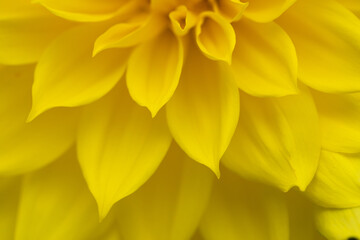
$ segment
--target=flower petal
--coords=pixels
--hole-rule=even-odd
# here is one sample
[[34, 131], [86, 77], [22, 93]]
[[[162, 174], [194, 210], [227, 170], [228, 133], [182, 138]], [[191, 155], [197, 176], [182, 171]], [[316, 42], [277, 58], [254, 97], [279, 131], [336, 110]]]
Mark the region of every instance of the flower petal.
[[321, 130], [322, 130], [322, 147], [328, 150], [336, 152], [353, 153], [360, 152], [360, 129], [359, 125], [360, 113], [360, 93], [350, 94], [343, 94], [339, 95], [322, 93], [313, 91], [314, 98], [319, 114]]
[[119, 202], [118, 216], [119, 228], [124, 239], [141, 240], [145, 239], [150, 240], [189, 240], [196, 230], [203, 213], [206, 208], [208, 200], [211, 194], [212, 181], [214, 178], [210, 171], [201, 165], [194, 162], [190, 159], [174, 144], [170, 149], [169, 153], [161, 166], [151, 179], [141, 188], [135, 193]]
[[339, 2], [356, 14], [359, 18], [360, 16], [360, 1], [356, 0], [336, 0]]
[[360, 19], [340, 4], [333, 0], [324, 1], [320, 0], [303, 0], [294, 5], [280, 20], [281, 25], [286, 30], [293, 41], [298, 54], [299, 64], [299, 79], [311, 87], [324, 92], [351, 92], [360, 91], [360, 83], [359, 79], [360, 71]]
[[53, 164], [48, 167], [28, 175], [24, 182], [21, 195], [16, 230], [16, 240], [30, 240], [35, 239], [40, 240], [89, 239], [98, 224], [96, 205], [84, 181], [79, 168], [76, 163], [75, 152], [70, 152]]
[[317, 204], [324, 207], [335, 208], [344, 208], [360, 206], [360, 154], [344, 154], [331, 152], [323, 150], [321, 156], [318, 169], [313, 181], [309, 186], [306, 192], [309, 197]]
[[44, 50], [55, 37], [70, 26], [70, 23], [63, 20], [52, 15], [39, 6], [30, 4], [30, 1], [8, 1], [5, 3], [1, 3], [0, 16], [0, 63], [8, 65], [19, 65], [32, 63], [38, 61]]
[[315, 219], [317, 223], [318, 230], [328, 239], [333, 239], [338, 240], [347, 239], [351, 240], [360, 238], [360, 207], [356, 208], [348, 209], [331, 209], [319, 208], [315, 215]]
[[197, 25], [195, 30], [196, 36], [196, 40], [197, 44], [202, 52], [209, 58], [213, 60], [219, 60], [224, 61], [230, 64], [232, 56], [236, 41], [235, 33], [230, 23], [226, 19], [219, 15], [215, 13], [209, 12], [205, 12], [200, 16], [200, 20]]
[[301, 94], [297, 95], [280, 98], [254, 98], [245, 94], [241, 96], [241, 115], [237, 130], [229, 147], [224, 156], [223, 162], [226, 166], [235, 171], [243, 177], [260, 181], [276, 186], [282, 190], [287, 191], [294, 186], [298, 186], [303, 192], [312, 179], [316, 171], [320, 152], [320, 136], [317, 124], [318, 120], [315, 106], [309, 92], [304, 88]]
[[83, 22], [94, 22], [106, 20], [114, 16], [121, 7], [125, 5], [125, 1], [113, 0], [78, 0], [74, 1], [70, 0], [60, 0], [62, 1], [54, 0], [34, 0], [34, 2], [41, 4], [49, 10], [54, 14], [66, 19]]
[[74, 143], [77, 119], [77, 115], [76, 111], [69, 111], [62, 109], [57, 109], [47, 113], [30, 123], [25, 122], [31, 106], [31, 89], [33, 70], [33, 66], [25, 66], [23, 67], [5, 67], [0, 70], [0, 115], [2, 116], [0, 120], [0, 173], [4, 175], [20, 174], [43, 166], [56, 159]]
[[196, 25], [197, 19], [197, 15], [192, 12], [188, 10], [186, 6], [182, 5], [177, 8], [171, 12], [169, 14], [169, 18], [171, 22], [171, 27], [173, 32], [178, 36], [184, 36]]
[[232, 61], [232, 68], [239, 88], [252, 95], [261, 96], [281, 96], [295, 94], [297, 91], [297, 59], [295, 49], [290, 39], [284, 30], [275, 23], [256, 23], [246, 20], [233, 24], [237, 35], [237, 42]]
[[18, 206], [20, 187], [21, 186], [19, 178], [0, 178], [0, 239], [5, 240], [9, 240], [14, 239], [14, 233], [16, 222], [16, 217]]
[[245, 16], [250, 19], [257, 22], [269, 22], [274, 20], [280, 16], [282, 14], [292, 5], [297, 1], [295, 0], [274, 0], [270, 1], [266, 0], [248, 0], [249, 5], [244, 13]]
[[166, 153], [171, 142], [171, 136], [167, 129], [165, 116], [161, 114], [153, 119], [145, 109], [141, 108], [134, 103], [128, 95], [126, 87], [122, 86], [120, 90], [116, 89], [103, 99], [86, 108], [79, 126], [78, 143], [78, 151], [79, 159], [86, 181], [98, 204], [100, 219], [103, 219], [109, 211], [113, 204], [137, 190], [153, 173], [161, 162]]
[[302, 192], [296, 191], [291, 191], [285, 195], [287, 202], [289, 215], [290, 231], [290, 239], [293, 240], [327, 240], [322, 237], [316, 228], [314, 217], [314, 206], [311, 201], [304, 196]]
[[96, 238], [91, 238], [91, 240], [123, 240], [122, 236], [121, 235], [117, 229], [116, 223], [113, 227], [109, 229], [103, 234], [99, 236], [94, 237]]
[[139, 20], [132, 22], [120, 23], [115, 25], [111, 27], [104, 33], [99, 36], [96, 41], [94, 46], [93, 55], [95, 56], [100, 52], [106, 49], [113, 48], [120, 48], [131, 47], [151, 39], [156, 36], [163, 31], [166, 25], [166, 21], [160, 16], [156, 14], [154, 14], [146, 17], [145, 21], [140, 17], [141, 20]]
[[239, 114], [239, 94], [230, 72], [229, 66], [222, 62], [216, 62], [206, 59], [200, 52], [195, 49], [190, 49], [182, 74], [179, 86], [174, 95], [167, 105], [167, 117], [170, 130], [174, 138], [182, 149], [193, 159], [207, 166], [214, 171], [217, 176], [220, 174], [218, 164], [229, 143], [237, 125]]
[[[172, 9], [179, 5], [180, 5], [182, 0], [150, 0], [151, 4], [151, 8], [155, 9], [154, 10], [154, 11], [167, 12], [170, 10], [168, 9]], [[190, 3], [191, 5], [191, 0]], [[195, 0], [197, 1], [199, 0]]]
[[32, 110], [29, 116], [29, 120], [33, 119], [41, 113], [51, 108], [62, 106], [67, 107], [72, 107], [84, 105], [94, 101], [100, 98], [112, 89], [120, 79], [124, 73], [129, 53], [127, 49], [104, 52], [92, 58], [92, 51], [93, 43], [99, 31], [95, 26], [81, 26], [72, 29], [66, 32], [53, 42], [46, 51], [37, 66], [35, 74], [35, 79], [33, 89], [33, 105]]
[[242, 2], [239, 0], [220, 0], [216, 2], [211, 2], [212, 4], [216, 4], [215, 11], [219, 12], [219, 13], [227, 19], [232, 22], [240, 20], [243, 15], [244, 12], [248, 5], [248, 2]]
[[288, 216], [286, 203], [280, 191], [261, 185], [250, 182], [246, 182], [240, 179], [232, 173], [224, 170], [219, 183], [215, 185], [209, 206], [202, 219], [200, 226], [200, 230], [205, 240], [221, 240], [258, 239], [281, 240], [289, 239]]
[[[129, 91], [132, 98], [141, 106], [147, 107], [150, 111], [153, 117], [154, 117], [163, 105], [165, 105], [172, 96], [178, 84], [183, 64], [183, 49], [182, 42], [171, 33], [167, 31], [163, 34], [152, 40], [141, 45], [134, 50], [129, 60], [126, 78]], [[164, 62], [168, 65], [164, 69]]]

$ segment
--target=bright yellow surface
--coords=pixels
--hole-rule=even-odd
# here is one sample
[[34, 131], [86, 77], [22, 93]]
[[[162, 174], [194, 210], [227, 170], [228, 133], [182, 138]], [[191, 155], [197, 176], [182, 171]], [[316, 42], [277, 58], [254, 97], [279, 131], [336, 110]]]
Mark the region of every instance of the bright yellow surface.
[[360, 238], [360, 18], [360, 0], [75, 0], [0, 0], [0, 240], [237, 240], [324, 240], [340, 240]]

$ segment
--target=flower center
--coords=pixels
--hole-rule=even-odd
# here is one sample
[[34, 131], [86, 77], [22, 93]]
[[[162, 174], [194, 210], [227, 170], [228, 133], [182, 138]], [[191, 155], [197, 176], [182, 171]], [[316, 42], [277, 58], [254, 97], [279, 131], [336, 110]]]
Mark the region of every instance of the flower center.
[[241, 18], [243, 12], [247, 6], [247, 3], [243, 3], [239, 1], [229, 0], [172, 0], [168, 1], [154, 0], [150, 3], [152, 4], [152, 9], [155, 11], [168, 16], [172, 30], [177, 36], [182, 36], [188, 33], [188, 31], [200, 23], [206, 22], [204, 18], [210, 17], [211, 18], [215, 18], [219, 17], [224, 19], [230, 23], [237, 20]]

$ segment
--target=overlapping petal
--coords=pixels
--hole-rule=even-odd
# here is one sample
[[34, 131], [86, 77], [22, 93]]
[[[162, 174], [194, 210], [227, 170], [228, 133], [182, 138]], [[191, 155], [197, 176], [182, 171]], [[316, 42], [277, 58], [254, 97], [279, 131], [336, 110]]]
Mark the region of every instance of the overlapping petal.
[[203, 56], [198, 50], [191, 49], [186, 60], [178, 88], [173, 97], [167, 104], [167, 119], [170, 130], [174, 138], [182, 149], [193, 159], [207, 166], [214, 171], [215, 174], [219, 176], [219, 161], [228, 146], [237, 124], [239, 115], [239, 94], [235, 83], [232, 77], [229, 66], [222, 62], [217, 62], [209, 60]]
[[[180, 39], [176, 38], [171, 32], [166, 31], [166, 32], [160, 35], [156, 38], [141, 45], [134, 50], [129, 60], [126, 78], [130, 95], [140, 106], [144, 106], [148, 108], [153, 116], [165, 105], [172, 96], [178, 84], [182, 70], [184, 53], [183, 45]], [[164, 67], [164, 62], [168, 63], [168, 67]]]
[[[323, 239], [316, 231], [313, 219], [312, 203], [320, 205], [315, 215], [318, 230], [329, 239], [360, 239], [360, 134], [359, 130], [360, 52], [360, 3], [354, 0], [246, 0], [100, 0], [0, 0], [0, 175], [28, 174], [23, 178], [19, 176], [9, 180], [0, 177], [0, 239], [9, 240], [118, 240], [259, 239], [284, 240]], [[208, 167], [220, 178], [219, 162], [222, 156], [227, 169], [211, 193], [213, 177]], [[38, 62], [33, 83], [34, 66], [6, 67], [2, 65], [22, 65]], [[77, 154], [71, 147], [77, 139]], [[298, 79], [314, 90], [309, 89], [301, 83], [297, 86]], [[31, 111], [31, 86], [34, 106]], [[301, 197], [303, 190], [307, 199]], [[60, 156], [59, 160], [46, 167]]]
[[297, 91], [297, 56], [292, 42], [284, 30], [275, 23], [254, 23], [247, 20], [243, 20], [233, 25], [237, 36], [236, 46], [232, 60], [232, 69], [239, 88], [252, 95], [261, 96], [281, 96], [295, 94]]
[[158, 11], [167, 12], [168, 10], [173, 8], [181, 2], [181, 0], [150, 0], [151, 4], [151, 6], [154, 10]]
[[274, 20], [280, 16], [282, 14], [292, 5], [297, 1], [295, 0], [274, 0], [270, 1], [266, 0], [249, 0], [248, 2], [249, 4], [244, 15], [248, 18], [254, 21], [259, 22], [269, 22]]
[[342, 209], [333, 209], [319, 208], [315, 214], [315, 218], [319, 231], [328, 239], [341, 240], [345, 239], [352, 240], [360, 238], [360, 208]]
[[10, 178], [0, 178], [0, 239], [5, 240], [9, 240], [14, 239], [14, 233], [16, 222], [16, 217], [18, 206], [18, 202], [21, 183], [20, 178], [16, 177]]
[[96, 41], [94, 46], [93, 55], [95, 55], [102, 51], [106, 49], [115, 48], [121, 48], [132, 47], [144, 42], [153, 38], [159, 34], [165, 29], [166, 23], [163, 17], [157, 14], [149, 14], [151, 15], [140, 16], [133, 21], [122, 23], [116, 24], [111, 27], [106, 31], [99, 36]]
[[322, 133], [322, 146], [324, 149], [336, 152], [351, 153], [356, 153], [360, 152], [360, 129], [359, 125], [360, 113], [360, 93], [350, 94], [327, 94], [315, 91], [313, 93], [314, 98], [319, 114], [321, 131]]
[[360, 2], [357, 0], [336, 0], [339, 2], [355, 13], [359, 18], [360, 16]]
[[284, 15], [280, 20], [281, 25], [286, 31], [294, 42], [296, 48], [299, 61], [299, 79], [309, 86], [323, 92], [333, 92], [337, 93], [346, 92], [355, 92], [360, 90], [360, 83], [359, 79], [360, 71], [360, 19], [343, 6], [334, 0], [325, 1], [317, 0], [304, 0], [298, 2], [288, 11]]
[[77, 120], [77, 115], [76, 111], [60, 109], [53, 110], [41, 116], [30, 123], [26, 123], [26, 119], [31, 107], [31, 89], [33, 70], [33, 66], [26, 66], [22, 67], [6, 67], [0, 68], [0, 115], [2, 116], [0, 120], [0, 173], [4, 175], [20, 174], [43, 166], [54, 160], [70, 147], [74, 143]]
[[62, 35], [51, 44], [42, 57], [36, 69], [33, 90], [33, 104], [29, 119], [31, 120], [43, 112], [51, 108], [62, 106], [67, 107], [74, 107], [87, 104], [98, 99], [111, 90], [124, 74], [130, 49], [119, 49], [111, 51], [103, 52], [92, 58], [93, 44], [102, 27], [97, 25], [89, 26], [86, 25], [73, 28]]
[[215, 13], [209, 12], [205, 12], [200, 16], [200, 20], [197, 24], [195, 32], [196, 34], [196, 42], [200, 49], [209, 59], [225, 61], [229, 64], [231, 63], [232, 54], [235, 47], [236, 42], [236, 38], [235, 33], [230, 23], [224, 18], [220, 15]]
[[205, 214], [201, 222], [200, 229], [205, 240], [220, 240], [225, 239], [229, 240], [248, 239], [258, 239], [281, 240], [289, 239], [289, 227], [287, 207], [284, 197], [279, 190], [264, 186], [244, 181], [234, 174], [224, 170], [220, 181], [215, 185], [208, 209]]
[[343, 154], [322, 150], [321, 156], [318, 169], [313, 181], [307, 190], [307, 194], [316, 204], [326, 207], [333, 208], [355, 207], [360, 206], [360, 154]]
[[40, 6], [34, 5], [27, 1], [13, 0], [15, 1], [0, 1], [0, 63], [10, 65], [19, 65], [32, 63], [38, 61], [45, 49], [52, 40], [71, 25], [70, 23], [57, 17], [52, 15]]
[[287, 192], [292, 186], [297, 186], [304, 191], [312, 179], [316, 171], [320, 152], [320, 138], [317, 124], [318, 118], [314, 103], [308, 90], [304, 88], [300, 95], [289, 96], [281, 98], [264, 98], [262, 99], [251, 97], [245, 94], [241, 95], [241, 115], [237, 129], [232, 141], [227, 151], [224, 156], [224, 162], [226, 166], [235, 171], [242, 176], [260, 181], [276, 186], [282, 190]]
[[243, 2], [239, 0], [222, 0], [215, 2], [211, 3], [216, 4], [215, 11], [219, 12], [219, 13], [227, 19], [232, 22], [240, 20], [242, 17], [244, 12], [248, 6], [248, 2]]
[[177, 8], [171, 12], [169, 14], [169, 18], [171, 22], [171, 27], [174, 33], [179, 36], [184, 36], [196, 25], [197, 21], [197, 16], [183, 5], [182, 5]]
[[87, 183], [97, 202], [101, 220], [105, 217], [114, 203], [129, 195], [139, 188], [153, 173], [161, 162], [167, 151], [172, 139], [166, 125], [165, 117], [163, 113], [153, 119], [146, 109], [141, 108], [134, 103], [128, 94], [125, 86], [116, 89], [103, 99], [89, 106], [85, 109], [79, 126], [78, 143], [78, 154], [80, 163]]
[[54, 0], [34, 0], [34, 2], [41, 4], [48, 9], [54, 14], [67, 19], [75, 21], [84, 22], [94, 22], [106, 20], [110, 18], [115, 16], [121, 7], [127, 7], [133, 2], [140, 2], [136, 0], [131, 1], [119, 0], [75, 0], [77, 1], [65, 0], [60, 1]]
[[124, 239], [141, 240], [145, 239], [150, 240], [188, 240], [193, 235], [206, 208], [211, 192], [212, 182], [214, 177], [209, 169], [191, 160], [174, 144], [170, 149], [169, 153], [163, 163], [155, 174], [145, 185], [132, 195], [120, 201], [118, 205], [118, 222], [120, 231]]
[[311, 201], [304, 196], [301, 192], [295, 191], [291, 191], [285, 195], [286, 200], [288, 208], [289, 218], [289, 223], [290, 239], [293, 240], [326, 240], [317, 230], [314, 218], [314, 206]]
[[96, 208], [96, 203], [89, 192], [76, 161], [75, 154], [71, 151], [56, 162], [49, 166], [36, 172], [29, 174], [26, 178], [23, 184], [20, 201], [17, 220], [15, 236], [15, 240], [58, 240], [69, 239], [86, 240], [93, 234], [98, 224], [98, 220]]

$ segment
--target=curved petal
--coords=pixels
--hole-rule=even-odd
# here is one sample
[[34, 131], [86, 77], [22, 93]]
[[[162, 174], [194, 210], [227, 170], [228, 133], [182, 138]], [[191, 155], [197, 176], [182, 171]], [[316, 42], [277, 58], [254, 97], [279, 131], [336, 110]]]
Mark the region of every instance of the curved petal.
[[319, 208], [315, 214], [315, 218], [317, 225], [318, 230], [328, 239], [341, 240], [346, 239], [351, 240], [360, 239], [360, 207], [357, 208], [347, 209], [331, 209]]
[[360, 152], [360, 129], [359, 125], [360, 113], [360, 93], [350, 94], [343, 94], [339, 95], [322, 93], [313, 91], [314, 98], [319, 114], [320, 124], [322, 135], [322, 147], [327, 150], [336, 152], [353, 153]]
[[0, 178], [0, 239], [5, 240], [9, 240], [14, 239], [14, 233], [16, 222], [16, 216], [18, 208], [19, 196], [21, 184], [20, 178]]
[[336, 0], [339, 2], [356, 14], [359, 18], [360, 16], [360, 2], [357, 0]]
[[274, 0], [270, 1], [266, 0], [248, 0], [249, 5], [244, 13], [245, 16], [250, 19], [257, 22], [269, 22], [274, 20], [280, 16], [282, 14], [292, 5], [297, 1], [295, 0]]
[[237, 41], [235, 50], [233, 56], [232, 67], [238, 87], [249, 94], [259, 96], [283, 96], [297, 93], [297, 56], [292, 42], [284, 30], [275, 23], [254, 23], [247, 20], [243, 20], [233, 25], [237, 35]]
[[284, 198], [280, 191], [262, 185], [244, 181], [230, 172], [224, 170], [221, 179], [214, 187], [213, 193], [208, 208], [203, 217], [200, 226], [200, 230], [205, 240], [222, 240], [257, 239], [280, 240], [285, 240], [289, 239], [289, 227], [287, 206]]
[[301, 94], [297, 95], [280, 98], [254, 98], [245, 94], [241, 96], [241, 114], [237, 130], [229, 147], [224, 156], [223, 162], [226, 166], [245, 178], [252, 179], [276, 186], [282, 190], [287, 191], [294, 186], [298, 186], [303, 192], [314, 176], [317, 168], [320, 151], [320, 136], [317, 124], [318, 120], [316, 109], [310, 94], [304, 87]]
[[97, 38], [94, 46], [93, 55], [97, 55], [101, 51], [112, 48], [122, 48], [131, 47], [141, 43], [147, 41], [161, 33], [165, 29], [166, 25], [166, 20], [161, 16], [157, 14], [148, 15], [145, 20], [140, 20], [132, 22], [122, 23], [117, 24], [111, 27]]
[[[54, 0], [34, 0], [34, 2], [41, 4], [54, 14], [66, 19], [74, 21], [85, 22], [92, 22], [103, 21], [115, 16], [121, 7], [127, 7], [126, 0], [78, 0], [74, 1], [68, 0], [60, 0], [62, 1]], [[136, 2], [135, 0], [128, 2]]]
[[119, 202], [117, 211], [119, 227], [121, 233], [124, 239], [141, 240], [145, 239], [150, 240], [188, 240], [193, 235], [206, 208], [208, 200], [211, 194], [212, 181], [214, 178], [210, 171], [203, 166], [194, 162], [190, 159], [174, 144], [170, 149], [166, 158], [152, 178], [141, 188], [135, 193]]
[[[174, 93], [179, 81], [183, 63], [183, 46], [181, 40], [175, 37], [172, 33], [167, 31], [151, 41], [144, 43], [135, 49], [129, 59], [128, 67], [126, 76], [127, 84], [131, 97], [141, 106], [146, 106], [154, 117], [160, 109], [167, 103]], [[164, 67], [164, 62], [166, 63], [166, 67]]]
[[151, 7], [156, 11], [164, 12], [168, 12], [169, 10], [174, 8], [179, 5], [180, 5], [182, 0], [150, 0], [151, 4]]
[[0, 173], [7, 175], [18, 174], [33, 170], [43, 166], [54, 160], [70, 147], [74, 143], [77, 118], [77, 113], [73, 111], [67, 111], [63, 109], [57, 109], [47, 113], [30, 123], [25, 122], [31, 106], [31, 89], [33, 70], [33, 66], [26, 66], [24, 67], [5, 67], [0, 70], [0, 115], [2, 116], [0, 120]]
[[249, 2], [242, 2], [239, 0], [218, 0], [217, 3], [215, 10], [231, 22], [239, 21], [242, 17], [244, 12], [248, 6]]
[[161, 162], [166, 153], [171, 142], [171, 136], [167, 128], [165, 117], [162, 113], [153, 120], [146, 109], [141, 108], [134, 103], [128, 95], [126, 87], [122, 86], [120, 90], [116, 89], [103, 99], [87, 107], [84, 111], [79, 128], [77, 145], [80, 164], [89, 187], [97, 202], [101, 220], [105, 217], [114, 203], [136, 191], [153, 173]]
[[313, 181], [309, 186], [306, 192], [309, 197], [317, 204], [324, 207], [335, 208], [344, 208], [360, 206], [360, 154], [344, 154], [331, 152], [322, 150], [321, 156], [318, 169]]
[[171, 27], [173, 32], [178, 36], [184, 36], [196, 25], [197, 19], [197, 15], [192, 12], [188, 10], [186, 6], [182, 5], [177, 8], [171, 12], [169, 14], [169, 18], [171, 22]]
[[53, 42], [45, 52], [36, 68], [33, 89], [33, 103], [32, 110], [29, 116], [29, 120], [33, 119], [43, 112], [51, 108], [62, 106], [65, 107], [74, 107], [84, 105], [94, 101], [100, 98], [112, 89], [124, 74], [127, 62], [127, 58], [130, 52], [128, 49], [120, 49], [104, 52], [92, 58], [92, 50], [94, 41], [100, 30], [93, 26], [84, 26], [76, 27], [66, 32]]
[[46, 10], [39, 6], [31, 4], [30, 1], [17, 1], [8, 1], [5, 3], [1, 3], [0, 16], [0, 63], [8, 65], [19, 65], [32, 63], [38, 61], [43, 52], [50, 42], [71, 25], [71, 24], [47, 12]]
[[317, 231], [314, 216], [314, 204], [301, 193], [303, 192], [295, 191], [291, 191], [285, 194], [286, 199], [288, 207], [290, 228], [290, 240], [327, 240]]
[[218, 164], [229, 143], [237, 125], [239, 114], [239, 94], [230, 72], [229, 66], [222, 62], [217, 62], [209, 60], [203, 56], [200, 52], [194, 49], [190, 49], [189, 54], [185, 63], [179, 86], [174, 95], [167, 105], [167, 119], [170, 130], [174, 138], [182, 149], [193, 159], [207, 166], [214, 171], [218, 177], [220, 173]]
[[209, 12], [205, 12], [201, 14], [199, 22], [197, 24], [195, 31], [197, 44], [201, 51], [210, 59], [215, 60], [219, 60], [224, 61], [230, 64], [232, 56], [236, 41], [235, 33], [230, 23], [226, 19], [219, 15], [215, 13]]
[[325, 92], [337, 93], [342, 92], [353, 92], [360, 91], [360, 83], [359, 79], [360, 73], [360, 19], [340, 4], [333, 0], [324, 1], [320, 0], [303, 0], [294, 5], [290, 10], [286, 12], [279, 22], [289, 35], [293, 41], [298, 54], [299, 64], [299, 79], [309, 86], [320, 91]]
[[15, 240], [30, 240], [35, 239], [40, 240], [89, 239], [98, 224], [98, 219], [96, 209], [96, 204], [91, 195], [84, 181], [79, 168], [76, 162], [75, 153], [72, 152], [65, 155], [55, 163], [41, 170], [32, 173], [27, 176], [23, 184], [20, 201], [15, 236]]

